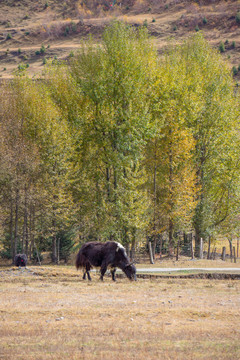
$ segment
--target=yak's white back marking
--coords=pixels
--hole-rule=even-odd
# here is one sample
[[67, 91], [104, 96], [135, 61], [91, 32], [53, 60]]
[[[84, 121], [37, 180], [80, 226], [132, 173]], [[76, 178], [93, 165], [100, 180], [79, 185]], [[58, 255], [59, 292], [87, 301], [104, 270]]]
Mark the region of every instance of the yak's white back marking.
[[122, 244], [118, 243], [120, 242], [115, 242], [117, 245], [116, 251], [117, 253], [119, 249], [122, 249], [123, 250], [125, 255], [126, 255], [126, 253], [125, 249]]

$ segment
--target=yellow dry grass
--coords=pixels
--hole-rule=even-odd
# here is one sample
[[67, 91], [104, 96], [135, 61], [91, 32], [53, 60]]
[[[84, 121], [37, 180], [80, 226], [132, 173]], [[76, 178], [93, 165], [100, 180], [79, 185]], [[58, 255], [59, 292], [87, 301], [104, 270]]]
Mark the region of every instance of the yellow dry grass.
[[45, 359], [120, 359], [145, 359], [240, 359], [240, 348], [239, 344], [240, 286], [239, 281], [188, 280], [182, 279], [142, 280], [130, 282], [126, 279], [119, 279], [115, 284], [107, 277], [103, 283], [98, 280], [98, 276], [94, 274], [92, 283], [82, 281], [76, 270], [70, 267], [48, 267], [36, 268], [32, 267], [27, 270], [4, 268], [0, 269], [0, 359]]

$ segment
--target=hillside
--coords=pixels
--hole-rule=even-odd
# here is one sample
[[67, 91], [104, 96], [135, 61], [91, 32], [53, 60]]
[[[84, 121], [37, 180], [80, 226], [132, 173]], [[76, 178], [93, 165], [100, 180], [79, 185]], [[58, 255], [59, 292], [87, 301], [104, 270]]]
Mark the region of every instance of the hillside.
[[[180, 42], [190, 34], [200, 29], [212, 46], [218, 48], [221, 41], [226, 49], [222, 53], [223, 58], [229, 62], [229, 68], [235, 66], [237, 71], [240, 61], [240, 13], [238, 19], [238, 11], [240, 11], [240, 1], [228, 1], [200, 0], [195, 2], [188, 0], [183, 1], [177, 0], [115, 0], [111, 1], [105, 0], [87, 0], [83, 1], [71, 0], [62, 1], [56, 0], [38, 0], [33, 2], [29, 0], [1, 0], [0, 5], [0, 78], [10, 78], [18, 67], [26, 67], [28, 72], [31, 76], [42, 71], [47, 59], [65, 59], [73, 53], [79, 46], [82, 40], [86, 38], [91, 34], [98, 42], [105, 25], [115, 17], [135, 26], [146, 24], [160, 52], [172, 41]], [[235, 75], [236, 81], [240, 76], [240, 71]]]

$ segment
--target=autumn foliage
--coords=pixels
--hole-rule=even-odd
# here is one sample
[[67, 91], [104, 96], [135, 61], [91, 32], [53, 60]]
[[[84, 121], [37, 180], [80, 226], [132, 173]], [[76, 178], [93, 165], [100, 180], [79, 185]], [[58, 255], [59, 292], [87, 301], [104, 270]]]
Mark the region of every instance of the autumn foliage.
[[194, 230], [197, 241], [225, 230], [231, 220], [231, 228], [235, 228], [238, 211], [239, 181], [239, 124], [238, 109], [239, 99], [229, 69], [199, 32], [180, 46], [171, 47], [164, 55], [159, 57], [150, 40], [146, 28], [136, 29], [119, 22], [113, 22], [105, 31], [100, 46], [88, 40], [68, 62], [49, 65], [39, 81], [32, 81], [24, 75], [17, 76], [12, 83], [3, 85], [0, 89], [0, 239], [3, 249], [1, 253], [13, 258], [20, 249], [33, 258], [34, 251], [51, 250], [53, 262], [57, 262], [63, 253], [62, 244], [71, 252], [74, 243], [95, 239], [102, 241], [110, 239], [119, 241], [134, 252], [138, 243], [143, 243], [148, 239], [155, 241], [161, 234], [167, 234], [169, 253], [173, 255], [177, 234]]

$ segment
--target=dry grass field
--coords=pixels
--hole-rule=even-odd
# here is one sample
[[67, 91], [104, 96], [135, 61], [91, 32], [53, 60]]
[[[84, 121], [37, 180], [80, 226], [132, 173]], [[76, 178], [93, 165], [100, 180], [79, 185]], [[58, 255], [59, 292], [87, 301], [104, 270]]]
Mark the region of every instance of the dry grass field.
[[25, 270], [6, 267], [0, 268], [0, 359], [45, 359], [90, 359], [138, 359], [185, 359], [240, 359], [240, 331], [239, 327], [240, 305], [240, 281], [184, 279], [139, 280], [135, 283], [123, 278], [114, 283], [107, 276], [103, 283], [98, 280], [98, 276], [94, 274], [92, 282], [84, 282], [73, 267], [48, 267], [31, 267]]

